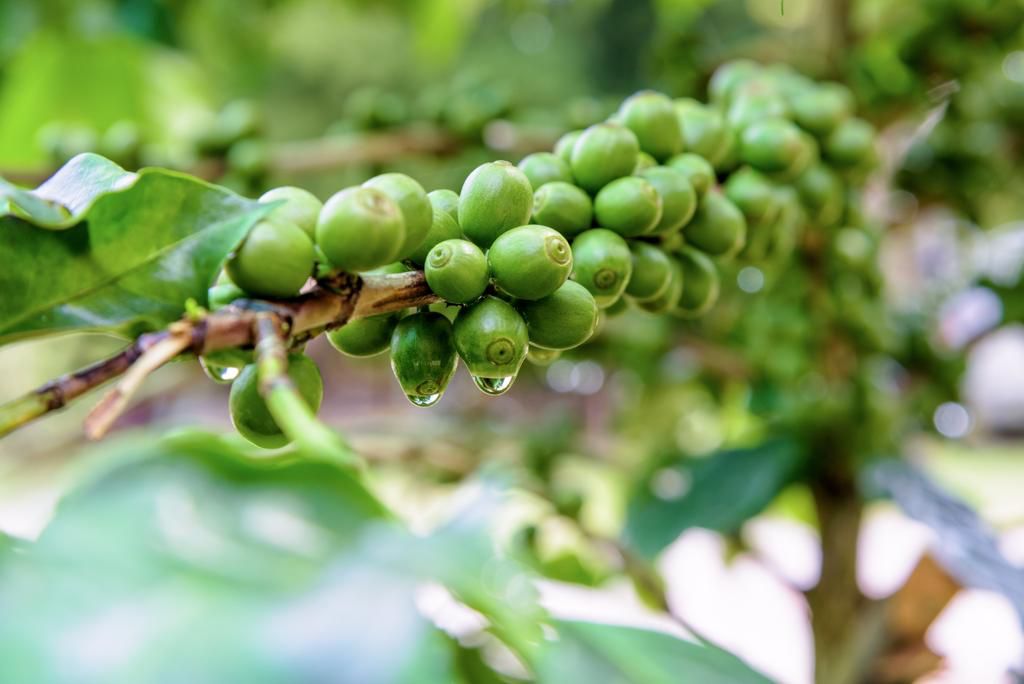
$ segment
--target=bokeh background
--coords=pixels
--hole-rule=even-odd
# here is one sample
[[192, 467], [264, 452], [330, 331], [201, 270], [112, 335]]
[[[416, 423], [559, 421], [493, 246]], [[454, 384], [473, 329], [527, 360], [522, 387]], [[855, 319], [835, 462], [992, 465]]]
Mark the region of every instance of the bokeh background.
[[[879, 255], [889, 312], [902, 325], [920, 368], [880, 368], [886, 382], [920, 371], [928, 380], [895, 398], [906, 454], [942, 485], [978, 509], [1008, 559], [1024, 574], [1024, 344], [1024, 137], [1024, 3], [1019, 0], [499, 0], [0, 0], [0, 176], [33, 185], [78, 151], [99, 151], [130, 167], [158, 164], [194, 173], [252, 196], [277, 185], [295, 183], [323, 197], [387, 169], [410, 173], [428, 188], [457, 188], [476, 164], [548, 148], [561, 133], [605, 119], [624, 96], [644, 87], [700, 98], [713, 68], [736, 56], [789, 64], [816, 78], [844, 81], [856, 95], [860, 114], [878, 127], [880, 164], [865, 196], [866, 211], [886, 228]], [[545, 368], [528, 366], [509, 395], [485, 398], [461, 371], [439, 406], [428, 411], [409, 406], [382, 358], [353, 362], [317, 340], [310, 349], [325, 375], [324, 421], [341, 429], [372, 462], [397, 506], [423, 516], [461, 477], [487, 462], [544, 463], [567, 506], [581, 505], [593, 529], [614, 533], [622, 521], [624, 473], [643, 471], [666, 449], [697, 459], [766, 432], [761, 392], [738, 371], [734, 349], [705, 346], [700, 335], [638, 311], [607, 322], [594, 344]], [[780, 682], [811, 682], [812, 647], [803, 594], [819, 576], [820, 554], [810, 494], [794, 484], [737, 532], [687, 531], [661, 560], [673, 600], [688, 620]], [[937, 542], [937, 534], [887, 502], [871, 505], [860, 533], [859, 583], [867, 596], [953, 597], [919, 635], [931, 658], [914, 678], [931, 682], [1004, 682], [1024, 665], [1024, 635], [1014, 603], [997, 592], [966, 588], [920, 561]], [[0, 440], [0, 531], [32, 539], [44, 527], [61, 492], [74, 482], [85, 404]], [[759, 363], [788, 365], [787, 336], [800, 336], [801, 313], [794, 301], [759, 296], [771, 272], [729, 272], [727, 313], [707, 323]], [[210, 381], [195, 364], [180, 363], [154, 374], [118, 429], [122, 430], [197, 424], [228, 431], [227, 387]], [[575, 544], [549, 529], [552, 560], [571, 556], [564, 575], [581, 586], [551, 584], [544, 598], [556, 611], [636, 624], [653, 620], [629, 584], [602, 582], [601, 562], [572, 552]], [[0, 347], [0, 399], [6, 400], [119, 348], [122, 340], [82, 335]], [[671, 499], [688, 483], [654, 477], [653, 494]]]

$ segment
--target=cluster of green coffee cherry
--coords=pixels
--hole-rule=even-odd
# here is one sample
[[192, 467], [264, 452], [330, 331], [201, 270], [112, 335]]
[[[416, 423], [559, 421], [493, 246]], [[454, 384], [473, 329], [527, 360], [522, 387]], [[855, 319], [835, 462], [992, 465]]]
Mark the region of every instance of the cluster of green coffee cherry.
[[[514, 165], [504, 160], [483, 164], [470, 174], [458, 194], [448, 189], [429, 192], [406, 174], [387, 173], [341, 191], [323, 203], [305, 190], [286, 186], [266, 193], [260, 201], [280, 203], [256, 225], [226, 263], [227, 281], [211, 290], [212, 309], [243, 296], [282, 298], [296, 295], [312, 275], [333, 269], [353, 273], [422, 269], [430, 289], [444, 302], [443, 306], [358, 319], [327, 333], [331, 344], [346, 355], [369, 356], [389, 351], [395, 376], [412, 403], [426, 407], [438, 402], [461, 359], [481, 391], [495, 396], [508, 390], [526, 358], [543, 364], [590, 339], [603, 312], [610, 316], [630, 306], [690, 318], [706, 313], [719, 296], [719, 274], [714, 259], [756, 258], [795, 223], [828, 226], [838, 223], [846, 205], [844, 182], [829, 165], [857, 169], [871, 158], [873, 133], [867, 124], [851, 117], [850, 94], [827, 85], [819, 85], [793, 73], [736, 61], [719, 69], [711, 82], [711, 105], [645, 90], [627, 98], [610, 120], [562, 136], [552, 153], [533, 153]], [[251, 442], [276, 447], [285, 439], [258, 395], [255, 368], [244, 367], [232, 388], [231, 410], [236, 426]], [[311, 405], [318, 406], [323, 387], [312, 362], [297, 354], [289, 365], [294, 380]]]

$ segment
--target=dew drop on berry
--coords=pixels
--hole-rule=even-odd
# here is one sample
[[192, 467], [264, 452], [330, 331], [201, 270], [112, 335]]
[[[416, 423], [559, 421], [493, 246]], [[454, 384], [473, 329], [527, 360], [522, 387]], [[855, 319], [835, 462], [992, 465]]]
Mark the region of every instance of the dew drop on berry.
[[488, 395], [493, 396], [503, 395], [512, 385], [515, 379], [515, 374], [510, 376], [500, 377], [496, 378], [473, 376], [473, 380], [479, 390]]
[[407, 394], [406, 396], [409, 401], [416, 406], [421, 407], [429, 407], [435, 405], [440, 399], [442, 395], [441, 393], [435, 393], [427, 395], [411, 394]]
[[222, 384], [226, 384], [231, 382], [237, 378], [240, 372], [240, 368], [228, 366], [221, 366], [207, 361], [203, 356], [199, 358], [200, 365], [206, 375], [215, 382]]

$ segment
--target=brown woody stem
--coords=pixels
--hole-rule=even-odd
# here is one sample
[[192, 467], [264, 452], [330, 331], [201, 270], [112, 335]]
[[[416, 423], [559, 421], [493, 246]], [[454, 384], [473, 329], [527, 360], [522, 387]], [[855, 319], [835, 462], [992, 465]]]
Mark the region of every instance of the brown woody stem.
[[[311, 291], [290, 300], [240, 300], [227, 307], [197, 319], [182, 319], [165, 330], [145, 334], [116, 355], [76, 372], [57, 379], [21, 397], [0, 406], [0, 437], [44, 415], [61, 408], [92, 389], [125, 373], [151, 349], [160, 344], [161, 355], [149, 357], [148, 366], [159, 357], [164, 359], [157, 366], [186, 351], [200, 355], [227, 349], [252, 347], [257, 342], [256, 321], [261, 314], [273, 313], [287, 331], [285, 340], [307, 339], [356, 319], [433, 303], [440, 300], [429, 290], [421, 271], [396, 274], [356, 276], [341, 274], [322, 282]], [[165, 340], [173, 336], [181, 347], [173, 356], [163, 358], [171, 347]], [[110, 399], [110, 403], [119, 410], [109, 415], [104, 408], [100, 413], [115, 418], [121, 409], [120, 400]], [[140, 379], [153, 370], [144, 368], [139, 371]], [[130, 384], [125, 389], [134, 392], [134, 384]]]

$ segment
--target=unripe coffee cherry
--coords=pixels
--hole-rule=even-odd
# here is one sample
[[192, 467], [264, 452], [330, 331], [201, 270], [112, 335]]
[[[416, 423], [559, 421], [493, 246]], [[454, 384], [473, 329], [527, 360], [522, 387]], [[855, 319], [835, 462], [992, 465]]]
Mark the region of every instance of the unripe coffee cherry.
[[[257, 446], [265, 448], [276, 448], [286, 445], [289, 441], [275, 421], [259, 391], [257, 366], [252, 364], [244, 368], [232, 385], [229, 398], [229, 407], [232, 421], [237, 431], [246, 439]], [[303, 354], [290, 354], [288, 360], [288, 375], [309, 407], [315, 412], [319, 409], [323, 393], [323, 384], [319, 370], [314, 362]]]
[[717, 300], [719, 292], [719, 276], [715, 265], [707, 255], [698, 250], [683, 246], [676, 256], [682, 269], [684, 286], [673, 312], [684, 317], [697, 317], [707, 312]]
[[440, 399], [456, 369], [458, 361], [451, 321], [439, 313], [425, 312], [413, 314], [399, 321], [391, 336], [390, 355], [392, 369], [405, 394], [413, 404], [424, 407], [433, 405]]
[[593, 219], [593, 204], [589, 195], [577, 186], [564, 182], [556, 181], [544, 184], [534, 193], [533, 220], [536, 224], [548, 226], [558, 231], [570, 239], [591, 226]]
[[796, 182], [795, 186], [799, 194], [801, 201], [807, 209], [811, 220], [820, 226], [826, 227], [834, 225], [841, 219], [844, 203], [844, 189], [842, 180], [831, 170], [823, 164], [816, 164], [808, 169]]
[[458, 220], [458, 207], [459, 195], [451, 189], [438, 189], [432, 191], [427, 194], [428, 199], [432, 205], [434, 213], [447, 213], [457, 224]]
[[306, 233], [311, 240], [315, 240], [315, 228], [323, 203], [313, 194], [301, 188], [289, 186], [283, 186], [271, 190], [263, 194], [258, 201], [264, 203], [283, 201], [283, 204], [274, 209], [271, 216], [292, 222]]
[[256, 223], [235, 251], [229, 256], [225, 269], [233, 282], [249, 294], [266, 297], [289, 297], [297, 294], [313, 272], [315, 258], [313, 244], [307, 235], [293, 223], [277, 219], [267, 218]]
[[858, 118], [852, 118], [844, 121], [838, 125], [828, 137], [825, 143], [825, 156], [834, 165], [841, 168], [854, 167], [869, 158], [873, 151], [875, 135], [874, 127], [868, 122]]
[[658, 224], [662, 215], [662, 199], [652, 184], [643, 178], [635, 176], [628, 176], [611, 181], [599, 191], [594, 201], [594, 212], [598, 224], [625, 237], [635, 237], [652, 231]]
[[247, 293], [232, 282], [224, 282], [216, 284], [208, 289], [207, 296], [208, 310], [215, 311], [228, 305], [238, 299], [245, 298]]
[[769, 174], [772, 179], [781, 183], [792, 183], [810, 167], [820, 161], [820, 151], [818, 142], [813, 136], [805, 131], [801, 131], [801, 146], [799, 152], [788, 167], [784, 170]]
[[388, 349], [391, 341], [391, 335], [399, 319], [399, 315], [395, 313], [387, 313], [353, 320], [334, 330], [329, 331], [326, 335], [330, 344], [338, 351], [346, 355], [356, 357], [368, 357], [382, 353]]
[[829, 134], [844, 120], [851, 115], [854, 100], [848, 89], [838, 84], [822, 84], [790, 97], [790, 106], [795, 122], [808, 131], [823, 138]]
[[618, 124], [602, 123], [587, 128], [573, 146], [570, 165], [577, 185], [592, 194], [596, 192], [613, 180], [631, 174], [636, 165], [639, 146], [635, 133]]
[[632, 258], [628, 244], [621, 236], [607, 229], [599, 228], [582, 232], [573, 242], [574, 279], [586, 288], [594, 297], [600, 308], [605, 308], [615, 303], [622, 295], [632, 274]]
[[739, 252], [744, 245], [746, 236], [746, 222], [741, 211], [720, 192], [714, 191], [705, 194], [693, 219], [683, 232], [686, 242], [713, 256], [729, 257]]
[[786, 119], [767, 119], [755, 122], [745, 128], [741, 136], [740, 159], [745, 163], [763, 172], [781, 172], [790, 167], [803, 152], [804, 142], [798, 127]]
[[671, 277], [671, 259], [661, 248], [644, 242], [634, 241], [629, 245], [632, 259], [632, 273], [624, 292], [638, 302], [651, 301], [663, 294], [669, 285]]
[[430, 252], [435, 246], [443, 241], [462, 238], [462, 232], [456, 220], [448, 212], [442, 211], [433, 211], [432, 223], [431, 227], [424, 239], [408, 256], [408, 260], [414, 264], [422, 267], [425, 263]]
[[583, 133], [583, 130], [576, 130], [565, 133], [556, 142], [553, 149], [553, 153], [564, 160], [567, 164], [571, 164], [572, 152], [576, 142]]
[[[486, 297], [478, 302], [462, 309], [456, 318], [454, 325], [454, 336], [456, 349], [472, 375], [476, 378], [503, 380], [513, 378], [519, 370], [527, 353], [529, 338], [527, 325], [518, 312], [508, 303], [496, 297]], [[495, 383], [487, 385], [496, 388], [501, 386]]]
[[639, 175], [641, 171], [658, 165], [658, 161], [648, 153], [641, 151], [638, 155], [636, 165], [633, 172], [634, 175]]
[[400, 246], [396, 258], [406, 258], [421, 244], [432, 227], [433, 210], [424, 188], [414, 179], [402, 173], [386, 173], [367, 180], [363, 185], [381, 191], [397, 204], [403, 217], [405, 228], [405, 237]]
[[682, 136], [673, 105], [672, 100], [665, 95], [654, 91], [641, 91], [627, 98], [622, 104], [618, 112], [620, 123], [632, 131], [636, 136], [641, 150], [649, 154], [657, 160], [664, 160], [682, 150]]
[[685, 286], [684, 275], [682, 266], [676, 258], [670, 258], [670, 276], [668, 285], [660, 295], [653, 299], [638, 303], [639, 307], [651, 313], [664, 313], [674, 310], [677, 306]]
[[574, 281], [567, 281], [560, 288], [550, 295], [536, 301], [522, 303], [519, 309], [527, 324], [531, 345], [548, 349], [563, 350], [581, 345], [591, 337], [597, 324], [599, 310], [595, 299], [585, 287]]
[[773, 119], [786, 119], [789, 114], [786, 102], [779, 94], [757, 82], [753, 82], [740, 88], [734, 96], [726, 114], [727, 124], [735, 131], [741, 135], [746, 127], [764, 120]]
[[640, 172], [636, 174], [650, 183], [655, 189], [662, 201], [662, 214], [660, 220], [648, 234], [665, 235], [678, 231], [692, 219], [698, 203], [696, 192], [683, 171], [672, 167], [658, 166]]
[[399, 206], [387, 194], [375, 188], [363, 186], [345, 189], [334, 195], [326, 202], [318, 220], [316, 232], [317, 243], [331, 264], [343, 270], [355, 272], [369, 270], [395, 261], [405, 240], [405, 223]]
[[538, 152], [526, 156], [519, 162], [518, 167], [526, 176], [530, 182], [531, 186], [535, 191], [546, 183], [557, 181], [571, 183], [573, 179], [568, 162], [558, 155], [547, 152]]
[[684, 150], [703, 157], [714, 166], [722, 161], [732, 143], [732, 133], [726, 124], [721, 112], [691, 99], [676, 99], [673, 104], [681, 130]]
[[779, 205], [776, 199], [773, 184], [761, 173], [749, 167], [745, 167], [730, 175], [723, 187], [726, 197], [741, 210], [749, 226], [759, 226], [774, 222], [779, 210]]
[[532, 211], [533, 203], [533, 190], [527, 177], [516, 167], [505, 160], [480, 165], [466, 179], [459, 197], [459, 223], [465, 236], [483, 248], [487, 248], [504, 232], [528, 222]]
[[737, 59], [722, 64], [714, 71], [708, 85], [709, 98], [714, 102], [721, 104], [727, 104], [735, 91], [739, 86], [756, 75], [761, 69], [760, 65], [749, 59]]
[[479, 298], [485, 291], [489, 282], [489, 268], [486, 256], [475, 244], [463, 239], [450, 239], [437, 244], [427, 256], [424, 271], [428, 285], [435, 294], [449, 302], [460, 304], [469, 303]]
[[529, 225], [516, 228], [505, 233], [494, 242], [487, 254], [487, 259], [494, 282], [503, 292], [520, 299], [535, 300], [549, 295], [565, 282], [573, 268], [572, 251], [564, 236], [549, 227], [537, 225]]
[[698, 197], [702, 197], [714, 184], [716, 179], [715, 171], [711, 164], [704, 158], [698, 155], [689, 153], [684, 153], [673, 157], [667, 162], [667, 166], [683, 172], [694, 189]]

